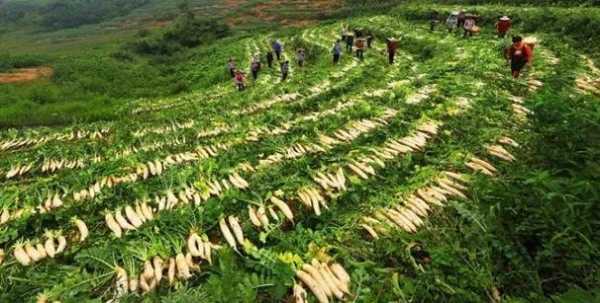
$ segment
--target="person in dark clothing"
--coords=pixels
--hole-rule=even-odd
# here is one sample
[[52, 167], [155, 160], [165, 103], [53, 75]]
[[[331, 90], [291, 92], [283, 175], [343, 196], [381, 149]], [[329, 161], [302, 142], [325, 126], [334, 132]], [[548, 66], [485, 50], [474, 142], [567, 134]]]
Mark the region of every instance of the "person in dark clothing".
[[296, 56], [297, 58], [297, 62], [300, 67], [303, 67], [305, 62], [305, 53], [304, 49], [298, 49]]
[[389, 64], [394, 64], [395, 57], [398, 45], [398, 43], [396, 39], [390, 38], [387, 42], [387, 48], [389, 59]]
[[272, 51], [268, 51], [266, 55], [266, 57], [269, 69], [270, 68], [272, 68], [272, 64], [274, 59], [274, 56]]
[[255, 56], [252, 61], [251, 64], [251, 71], [254, 82], [255, 81], [257, 80], [259, 72], [261, 68], [261, 64], [259, 58], [258, 60], [258, 56]]
[[510, 61], [512, 76], [518, 79], [523, 68], [527, 65], [531, 66], [532, 57], [533, 53], [531, 48], [526, 44], [523, 41], [522, 37], [516, 36], [512, 38], [513, 44], [508, 50], [506, 55], [508, 60]]
[[277, 58], [277, 60], [281, 60], [281, 55], [283, 48], [282, 44], [277, 40], [273, 43], [272, 47], [274, 52]]
[[354, 36], [351, 35], [347, 35], [346, 40], [346, 49], [348, 52], [352, 52], [352, 48], [354, 44]]
[[466, 18], [466, 13], [462, 10], [460, 10], [457, 19], [457, 26], [458, 28], [462, 28], [464, 25]]
[[233, 58], [230, 58], [227, 65], [228, 70], [232, 79], [233, 78], [235, 77], [236, 66], [235, 62]]
[[286, 62], [281, 63], [281, 80], [282, 82], [286, 80], [288, 78], [289, 70], [289, 61], [284, 61]]
[[342, 50], [342, 46], [341, 45], [340, 40], [337, 40], [333, 47], [332, 51], [333, 57], [333, 63], [336, 64], [339, 62]]
[[433, 11], [431, 14], [430, 19], [430, 31], [435, 31], [435, 28], [436, 26], [439, 22], [439, 14], [437, 11]]
[[372, 47], [372, 42], [374, 41], [374, 37], [372, 33], [370, 31], [367, 36], [367, 47], [370, 48]]

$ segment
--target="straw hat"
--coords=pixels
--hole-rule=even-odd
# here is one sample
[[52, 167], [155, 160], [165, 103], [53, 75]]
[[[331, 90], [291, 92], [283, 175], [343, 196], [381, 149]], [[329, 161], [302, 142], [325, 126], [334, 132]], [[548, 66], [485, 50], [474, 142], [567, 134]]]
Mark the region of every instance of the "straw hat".
[[451, 15], [456, 16], [460, 15], [459, 14], [459, 12], [457, 11], [453, 11], [451, 14]]
[[508, 21], [511, 19], [507, 16], [503, 16], [499, 19], [502, 21]]

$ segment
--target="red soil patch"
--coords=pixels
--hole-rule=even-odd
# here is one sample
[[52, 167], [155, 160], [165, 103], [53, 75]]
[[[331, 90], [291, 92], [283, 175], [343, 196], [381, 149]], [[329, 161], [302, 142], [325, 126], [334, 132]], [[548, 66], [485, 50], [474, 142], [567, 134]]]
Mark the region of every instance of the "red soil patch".
[[[318, 22], [319, 15], [334, 11], [342, 6], [342, 0], [274, 0], [257, 4], [253, 7], [248, 12], [229, 19], [227, 23], [233, 26], [244, 23], [245, 19], [254, 18], [269, 22], [275, 22], [285, 26], [298, 27], [304, 27]], [[235, 0], [227, 0], [223, 2], [225, 7], [232, 10], [238, 9], [245, 1]], [[301, 17], [286, 16], [291, 12], [303, 12], [308, 14]], [[282, 12], [287, 12], [287, 14], [282, 14]]]
[[36, 67], [32, 68], [24, 68], [16, 69], [6, 73], [0, 73], [0, 84], [7, 83], [12, 83], [27, 82], [35, 80], [41, 78], [48, 78], [52, 76], [54, 72], [52, 68], [48, 67]]

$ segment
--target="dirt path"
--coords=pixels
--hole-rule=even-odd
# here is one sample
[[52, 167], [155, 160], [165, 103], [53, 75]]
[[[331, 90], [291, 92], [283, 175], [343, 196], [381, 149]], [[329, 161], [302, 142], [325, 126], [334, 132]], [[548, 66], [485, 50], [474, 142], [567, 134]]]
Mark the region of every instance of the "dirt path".
[[12, 83], [27, 82], [35, 80], [41, 78], [51, 77], [54, 72], [52, 68], [48, 67], [36, 67], [32, 68], [26, 68], [16, 69], [6, 73], [0, 73], [0, 84]]

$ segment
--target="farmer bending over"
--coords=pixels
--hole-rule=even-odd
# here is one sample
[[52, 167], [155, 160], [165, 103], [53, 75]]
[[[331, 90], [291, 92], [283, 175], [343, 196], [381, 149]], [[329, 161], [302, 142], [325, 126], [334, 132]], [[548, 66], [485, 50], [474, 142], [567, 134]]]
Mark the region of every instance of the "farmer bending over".
[[237, 70], [235, 73], [234, 81], [238, 89], [238, 91], [243, 91], [245, 88], [245, 77], [242, 71]]
[[510, 29], [512, 25], [511, 19], [507, 16], [502, 16], [496, 24], [496, 28], [497, 32], [499, 38], [504, 38]]

